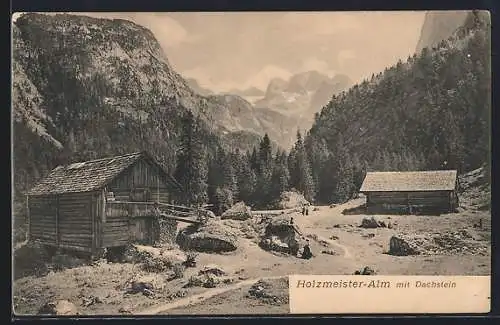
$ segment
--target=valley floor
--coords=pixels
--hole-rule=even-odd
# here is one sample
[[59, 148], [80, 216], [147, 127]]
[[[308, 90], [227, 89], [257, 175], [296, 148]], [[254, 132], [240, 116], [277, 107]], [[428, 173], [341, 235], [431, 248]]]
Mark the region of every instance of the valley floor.
[[[136, 265], [129, 263], [112, 263], [103, 261], [92, 266], [83, 266], [52, 273], [42, 277], [25, 277], [13, 282], [14, 307], [17, 314], [35, 314], [45, 301], [65, 299], [77, 305], [80, 314], [100, 315], [133, 314], [270, 314], [289, 313], [287, 302], [270, 303], [248, 295], [249, 287], [262, 278], [274, 279], [292, 274], [352, 274], [366, 266], [372, 267], [378, 275], [491, 275], [490, 211], [467, 209], [459, 213], [434, 216], [376, 215], [376, 219], [391, 224], [393, 228], [381, 228], [367, 229], [359, 227], [365, 215], [343, 215], [342, 210], [362, 204], [362, 199], [357, 199], [336, 207], [318, 206], [308, 216], [292, 215], [303, 234], [311, 238], [311, 247], [314, 257], [308, 260], [263, 251], [253, 240], [241, 238], [237, 251], [224, 254], [199, 254], [197, 261], [198, 268], [187, 268], [183, 277], [166, 283], [161, 294], [148, 297], [141, 294], [126, 294], [123, 289], [129, 279], [139, 273], [145, 273]], [[452, 232], [464, 229], [473, 236], [475, 243], [482, 249], [473, 251], [465, 250], [461, 253], [406, 256], [392, 256], [387, 254], [390, 237], [401, 233], [428, 234]], [[196, 274], [203, 265], [216, 264], [233, 277], [233, 282], [212, 288], [191, 287], [183, 288], [190, 276]], [[480, 219], [484, 222], [482, 230], [474, 226]], [[277, 287], [281, 295], [287, 295], [287, 288]], [[326, 249], [334, 251], [334, 255], [320, 253]], [[82, 307], [85, 302], [94, 301]]]

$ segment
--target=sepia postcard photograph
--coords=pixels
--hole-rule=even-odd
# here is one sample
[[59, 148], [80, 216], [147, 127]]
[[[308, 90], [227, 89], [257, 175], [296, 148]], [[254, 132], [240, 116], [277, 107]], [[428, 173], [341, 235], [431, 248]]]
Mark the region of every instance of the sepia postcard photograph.
[[483, 312], [490, 311], [491, 239], [491, 27], [489, 11], [462, 11], [221, 12], [99, 12], [13, 13], [11, 26], [12, 212], [12, 313], [16, 316], [261, 315], [322, 313]]

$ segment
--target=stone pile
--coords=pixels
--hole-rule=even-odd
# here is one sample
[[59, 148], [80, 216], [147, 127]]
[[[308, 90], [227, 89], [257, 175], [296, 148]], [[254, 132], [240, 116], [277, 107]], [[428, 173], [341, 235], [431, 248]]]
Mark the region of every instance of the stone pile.
[[171, 219], [160, 219], [159, 222], [160, 231], [159, 236], [159, 242], [161, 243], [165, 243], [170, 244], [175, 243], [175, 239], [177, 234], [178, 221]]
[[387, 224], [383, 221], [378, 221], [373, 217], [369, 218], [363, 218], [360, 226], [358, 227], [365, 228], [386, 228], [387, 226]]
[[246, 206], [244, 202], [238, 202], [229, 209], [227, 210], [221, 215], [221, 219], [245, 220], [251, 219], [252, 217], [252, 213], [250, 207]]
[[216, 265], [212, 264], [206, 266], [199, 271], [197, 275], [194, 275], [190, 277], [186, 287], [197, 287], [214, 288], [218, 286], [219, 284], [223, 283], [227, 284], [232, 282], [235, 280], [233, 278], [227, 277], [227, 273], [220, 267]]
[[237, 233], [232, 229], [214, 220], [209, 220], [206, 224], [199, 226], [195, 225], [189, 226], [178, 234], [176, 240], [180, 247], [185, 250], [191, 250], [201, 252], [217, 253], [233, 251], [237, 249], [238, 239]]
[[286, 191], [288, 192], [283, 192], [279, 201], [276, 207], [276, 209], [283, 210], [299, 208], [301, 208], [304, 206], [308, 206], [311, 204], [304, 197], [303, 195], [293, 191]]
[[486, 242], [482, 242], [476, 239], [469, 231], [463, 229], [456, 231], [447, 231], [442, 233], [426, 234], [401, 234], [391, 237], [389, 245], [389, 254], [397, 256], [422, 255], [488, 255], [488, 246]]
[[261, 302], [272, 305], [283, 305], [289, 303], [289, 295], [288, 288], [289, 290], [288, 278], [279, 278], [281, 279], [265, 280], [261, 279], [251, 286], [248, 292], [248, 297], [260, 300]]
[[67, 300], [60, 300], [56, 301], [51, 301], [46, 303], [39, 309], [38, 314], [41, 315], [47, 315], [70, 316], [70, 315], [74, 316], [79, 314], [77, 308], [74, 304]]
[[399, 256], [420, 255], [420, 247], [415, 239], [411, 237], [403, 235], [396, 236], [391, 236], [389, 244], [389, 255]]
[[375, 275], [376, 273], [373, 269], [368, 266], [366, 266], [360, 270], [357, 270], [353, 273], [356, 275]]

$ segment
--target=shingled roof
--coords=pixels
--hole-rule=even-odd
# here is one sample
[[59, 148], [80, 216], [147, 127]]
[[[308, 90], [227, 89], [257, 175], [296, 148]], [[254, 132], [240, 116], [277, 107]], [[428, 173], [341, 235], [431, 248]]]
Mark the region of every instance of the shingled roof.
[[398, 172], [368, 172], [361, 187], [360, 192], [383, 192], [406, 191], [441, 191], [454, 190], [456, 185], [457, 175], [457, 170], [441, 170], [439, 171]]
[[127, 168], [136, 162], [140, 159], [146, 159], [158, 166], [164, 172], [167, 179], [169, 181], [179, 187], [179, 185], [172, 176], [165, 172], [161, 166], [145, 152], [136, 152], [130, 154], [87, 161], [57, 167], [31, 189], [27, 194], [30, 195], [47, 195], [93, 191], [102, 188]]

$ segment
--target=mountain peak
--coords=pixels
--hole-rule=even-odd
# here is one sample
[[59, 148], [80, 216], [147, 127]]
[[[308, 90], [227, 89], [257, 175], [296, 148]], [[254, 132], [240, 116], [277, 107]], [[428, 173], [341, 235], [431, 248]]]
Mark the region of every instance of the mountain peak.
[[448, 38], [463, 24], [467, 17], [470, 11], [430, 11], [425, 14], [424, 22], [422, 26], [421, 33], [416, 48], [416, 53], [420, 53], [424, 47], [432, 47], [438, 44], [439, 42]]

